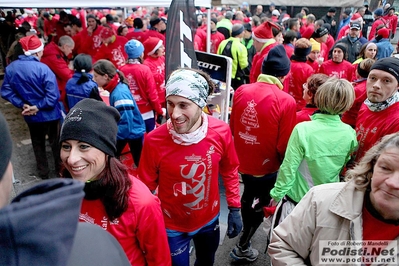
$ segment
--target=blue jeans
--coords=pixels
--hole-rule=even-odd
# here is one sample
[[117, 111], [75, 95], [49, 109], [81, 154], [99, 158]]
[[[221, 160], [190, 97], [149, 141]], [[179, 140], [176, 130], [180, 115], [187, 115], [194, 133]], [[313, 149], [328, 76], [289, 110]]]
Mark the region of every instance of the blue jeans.
[[220, 236], [219, 219], [216, 219], [214, 222], [202, 228], [194, 233], [182, 233], [176, 236], [168, 237], [169, 246], [171, 251], [172, 263], [173, 266], [189, 266], [189, 258], [190, 242], [193, 238], [195, 248], [196, 256], [195, 266], [212, 266], [214, 262], [215, 258], [215, 254], [219, 244]]

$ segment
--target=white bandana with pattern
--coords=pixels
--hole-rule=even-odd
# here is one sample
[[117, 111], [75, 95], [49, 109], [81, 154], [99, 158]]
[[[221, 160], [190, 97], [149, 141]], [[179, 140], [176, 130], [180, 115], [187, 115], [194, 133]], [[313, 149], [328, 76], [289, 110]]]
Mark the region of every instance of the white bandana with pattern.
[[166, 84], [166, 97], [173, 95], [180, 96], [188, 99], [192, 101], [196, 104], [201, 108], [205, 107], [209, 89], [208, 83], [203, 76], [196, 72], [188, 69], [181, 69], [173, 72], [168, 80]]
[[399, 101], [399, 92], [395, 92], [393, 95], [384, 101], [383, 102], [375, 103], [370, 102], [367, 98], [364, 102], [364, 103], [370, 110], [374, 112], [378, 112], [386, 109], [390, 106], [394, 104]]

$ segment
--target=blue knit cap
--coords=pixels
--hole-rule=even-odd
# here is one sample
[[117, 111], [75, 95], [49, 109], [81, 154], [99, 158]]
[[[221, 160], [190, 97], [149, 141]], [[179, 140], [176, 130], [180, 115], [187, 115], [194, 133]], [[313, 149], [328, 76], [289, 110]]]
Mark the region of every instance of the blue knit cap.
[[144, 51], [144, 47], [141, 42], [134, 39], [132, 39], [125, 44], [125, 52], [127, 53], [128, 57], [128, 59], [134, 59], [138, 58], [142, 55]]
[[378, 16], [382, 16], [383, 14], [383, 9], [381, 8], [379, 8], [374, 11], [374, 15]]

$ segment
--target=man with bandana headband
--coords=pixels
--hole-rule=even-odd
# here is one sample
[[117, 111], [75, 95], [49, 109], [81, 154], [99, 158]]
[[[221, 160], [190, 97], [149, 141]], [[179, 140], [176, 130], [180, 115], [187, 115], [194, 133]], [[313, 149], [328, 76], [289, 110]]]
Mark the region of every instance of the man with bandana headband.
[[361, 107], [358, 116], [355, 129], [357, 134], [357, 139], [359, 143], [359, 147], [355, 159], [358, 163], [365, 153], [378, 141], [384, 136], [399, 131], [399, 94], [398, 90], [399, 86], [399, 59], [391, 57], [379, 59], [379, 60], [373, 64], [367, 79], [366, 90], [367, 88], [367, 98]]
[[139, 169], [139, 178], [154, 192], [158, 187], [158, 195], [161, 201], [161, 206], [164, 216], [173, 265], [189, 266], [189, 242], [193, 239], [196, 252], [196, 265], [213, 265], [216, 251], [218, 247], [220, 234], [219, 225], [220, 201], [218, 179], [220, 173], [224, 183], [229, 210], [227, 235], [231, 238], [236, 236], [240, 233], [242, 226], [240, 211], [240, 201], [238, 171], [239, 163], [234, 146], [230, 129], [227, 124], [202, 112], [202, 108], [205, 107], [207, 98], [213, 89], [213, 84], [205, 73], [190, 69], [179, 69], [172, 73], [166, 85], [166, 97], [167, 109], [170, 119], [163, 125], [149, 133], [145, 139]]

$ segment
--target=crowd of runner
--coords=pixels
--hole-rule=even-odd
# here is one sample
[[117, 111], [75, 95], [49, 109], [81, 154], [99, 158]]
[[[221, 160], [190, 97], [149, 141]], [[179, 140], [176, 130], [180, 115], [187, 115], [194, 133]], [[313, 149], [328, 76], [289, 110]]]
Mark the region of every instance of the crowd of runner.
[[[1, 33], [2, 61], [5, 71], [0, 95], [21, 110], [29, 129], [39, 177], [43, 179], [52, 178], [46, 155], [46, 135], [51, 145], [57, 176], [71, 178], [85, 183], [83, 204], [70, 204], [71, 211], [80, 208], [79, 221], [100, 225], [117, 239], [132, 265], [189, 265], [190, 240], [194, 241], [196, 252], [196, 265], [213, 265], [220, 235], [219, 226], [220, 201], [218, 180], [220, 175], [226, 189], [226, 199], [229, 210], [227, 235], [231, 238], [240, 236], [230, 255], [234, 260], [255, 261], [260, 253], [251, 246], [251, 240], [266, 215], [275, 213], [275, 221], [269, 251], [274, 265], [291, 265], [308, 261], [317, 265], [319, 253], [314, 240], [352, 239], [349, 222], [361, 215], [365, 223], [355, 223], [356, 234], [363, 233], [363, 240], [395, 240], [398, 235], [396, 209], [386, 202], [398, 197], [399, 187], [389, 180], [396, 178], [398, 154], [397, 135], [389, 135], [399, 131], [399, 59], [392, 57], [394, 50], [391, 41], [396, 32], [397, 20], [395, 9], [388, 4], [371, 12], [366, 5], [358, 9], [347, 8], [338, 16], [335, 8], [329, 8], [325, 15], [317, 19], [306, 6], [297, 14], [287, 14], [287, 7], [270, 4], [266, 11], [259, 5], [252, 12], [245, 1], [237, 11], [229, 8], [212, 9], [209, 28], [206, 10], [197, 9], [198, 26], [193, 43], [196, 50], [220, 54], [232, 58], [231, 88], [235, 89], [229, 124], [203, 113], [209, 95], [213, 93], [214, 85], [207, 73], [193, 69], [178, 69], [165, 81], [165, 46], [168, 9], [134, 8], [126, 19], [110, 10], [106, 11], [78, 9], [66, 10], [12, 10], [2, 14]], [[334, 196], [342, 190], [344, 199], [356, 199], [350, 216], [340, 212], [348, 207], [341, 202], [339, 212], [327, 213], [322, 198], [324, 184], [345, 181], [345, 185], [331, 185], [328, 193]], [[128, 144], [133, 159], [136, 178], [118, 159]], [[0, 174], [10, 178], [10, 146], [4, 145], [5, 160], [0, 165]], [[74, 183], [62, 182], [57, 187], [74, 187], [74, 196], [83, 187]], [[0, 117], [3, 133], [6, 142], [10, 142], [5, 121]], [[388, 229], [376, 234], [371, 228], [377, 222]], [[324, 217], [329, 217], [331, 232], [323, 231]], [[240, 199], [239, 175], [244, 185], [244, 191]], [[165, 118], [167, 112], [169, 119], [163, 124], [157, 123], [157, 118]], [[317, 234], [318, 227], [329, 238], [324, 239]], [[320, 213], [309, 210], [312, 206], [323, 209]], [[211, 31], [209, 45], [206, 39], [208, 27]], [[380, 189], [390, 190], [380, 197]]]

